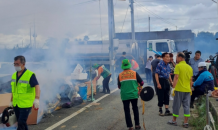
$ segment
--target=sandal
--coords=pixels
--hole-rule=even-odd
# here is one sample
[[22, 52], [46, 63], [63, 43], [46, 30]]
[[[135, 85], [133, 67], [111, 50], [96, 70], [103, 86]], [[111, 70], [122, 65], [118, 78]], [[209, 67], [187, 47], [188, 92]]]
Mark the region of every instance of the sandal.
[[167, 124], [175, 126], [177, 126], [177, 122], [174, 122], [171, 120], [167, 122]]
[[185, 128], [188, 128], [190, 126], [188, 125], [190, 124], [187, 123], [183, 124], [184, 129]]
[[141, 126], [137, 126], [136, 125], [135, 130], [140, 130], [141, 128]]

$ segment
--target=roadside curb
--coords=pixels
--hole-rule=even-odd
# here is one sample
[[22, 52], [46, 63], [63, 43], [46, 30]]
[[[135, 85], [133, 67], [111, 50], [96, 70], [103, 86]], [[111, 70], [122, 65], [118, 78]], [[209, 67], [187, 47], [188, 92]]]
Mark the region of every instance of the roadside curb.
[[216, 101], [216, 98], [211, 97], [209, 100], [210, 108], [212, 108], [212, 115], [215, 115], [215, 119], [213, 120], [217, 121], [216, 123], [218, 124], [218, 105], [218, 101]]

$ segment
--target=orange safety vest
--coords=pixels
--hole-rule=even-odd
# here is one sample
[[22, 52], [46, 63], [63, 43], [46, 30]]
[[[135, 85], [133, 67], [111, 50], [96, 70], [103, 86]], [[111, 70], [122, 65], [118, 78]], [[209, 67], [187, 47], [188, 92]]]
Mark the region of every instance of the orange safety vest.
[[133, 65], [132, 69], [135, 70], [139, 67], [138, 63], [134, 60], [132, 58], [132, 62], [134, 63], [134, 67]]
[[137, 80], [136, 76], [136, 72], [132, 70], [125, 70], [119, 74], [119, 78], [120, 82], [132, 80], [136, 80], [135, 81]]

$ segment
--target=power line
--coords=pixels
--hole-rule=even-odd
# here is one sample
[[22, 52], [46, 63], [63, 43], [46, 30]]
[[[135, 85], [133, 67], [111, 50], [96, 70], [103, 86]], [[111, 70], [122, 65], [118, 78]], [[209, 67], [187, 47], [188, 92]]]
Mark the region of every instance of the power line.
[[177, 27], [176, 25], [164, 19], [158, 15], [144, 7], [143, 5], [137, 2], [135, 3], [139, 5], [148, 12], [161, 20], [166, 23], [172, 26]]
[[125, 21], [129, 7], [129, 5], [128, 5], [125, 17], [123, 23], [121, 30], [121, 32], [122, 32], [124, 24], [125, 24]]
[[139, 5], [146, 10], [148, 11], [146, 12], [148, 12], [156, 17], [160, 19], [166, 23], [172, 25], [176, 27], [176, 25], [164, 19], [158, 15], [144, 7], [143, 5], [137, 2], [135, 3]]

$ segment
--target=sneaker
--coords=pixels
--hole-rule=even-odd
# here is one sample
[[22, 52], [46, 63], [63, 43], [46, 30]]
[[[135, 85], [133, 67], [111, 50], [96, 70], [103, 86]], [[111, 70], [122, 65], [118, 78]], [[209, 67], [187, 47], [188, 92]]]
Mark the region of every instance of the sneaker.
[[177, 122], [174, 122], [171, 120], [167, 122], [167, 124], [175, 126], [177, 126]]
[[187, 123], [183, 124], [184, 129], [185, 128], [188, 128], [190, 126], [188, 125], [190, 124]]
[[161, 110], [159, 110], [159, 116], [164, 116], [163, 111]]
[[172, 114], [169, 110], [165, 112], [165, 116], [171, 116]]
[[140, 130], [141, 128], [141, 126], [137, 126], [136, 125], [135, 130]]

